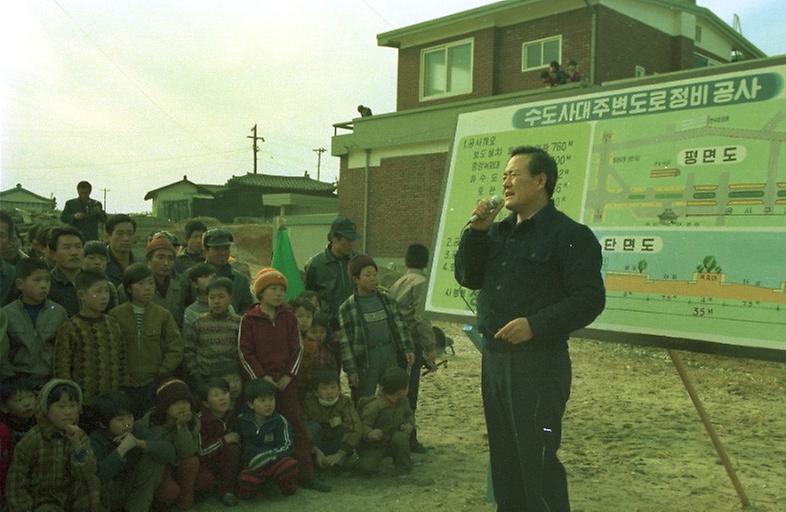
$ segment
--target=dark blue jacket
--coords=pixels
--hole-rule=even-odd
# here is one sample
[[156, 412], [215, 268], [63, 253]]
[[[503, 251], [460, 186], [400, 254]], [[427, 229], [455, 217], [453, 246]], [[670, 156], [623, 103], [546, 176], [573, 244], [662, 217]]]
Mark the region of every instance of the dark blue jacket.
[[[455, 278], [461, 285], [479, 292], [477, 304], [478, 326], [488, 348], [495, 350], [562, 350], [566, 348], [570, 333], [591, 323], [603, 310], [605, 303], [605, 290], [601, 274], [602, 259], [600, 245], [590, 229], [557, 210], [551, 202], [531, 218], [519, 224], [515, 213], [495, 224], [486, 232], [469, 229], [464, 232], [455, 259]], [[527, 317], [534, 336], [530, 342], [513, 345], [507, 342], [494, 340], [494, 334], [509, 321], [518, 317]]]
[[237, 431], [241, 439], [242, 452], [241, 461], [242, 465], [251, 469], [258, 469], [289, 455], [293, 452], [294, 444], [293, 436], [291, 427], [284, 417], [275, 412], [261, 424], [257, 424], [253, 411], [241, 413], [237, 421]]

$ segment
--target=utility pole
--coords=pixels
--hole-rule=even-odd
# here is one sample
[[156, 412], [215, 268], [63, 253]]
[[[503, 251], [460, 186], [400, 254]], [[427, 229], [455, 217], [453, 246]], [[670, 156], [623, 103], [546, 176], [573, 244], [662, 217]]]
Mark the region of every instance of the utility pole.
[[321, 180], [320, 179], [321, 156], [326, 150], [324, 147], [321, 147], [311, 150], [318, 154], [317, 175], [317, 181]]
[[256, 123], [251, 130], [254, 135], [246, 137], [252, 139], [253, 161], [254, 162], [253, 167], [253, 173], [257, 175], [257, 154], [259, 151], [259, 146], [257, 145], [257, 141], [260, 140], [265, 143], [265, 138], [257, 136], [257, 125]]
[[111, 189], [103, 188], [104, 189], [100, 189], [103, 193], [103, 200], [102, 207], [103, 205], [103, 210], [106, 211], [107, 207], [106, 199], [107, 193], [107, 192], [111, 191]]

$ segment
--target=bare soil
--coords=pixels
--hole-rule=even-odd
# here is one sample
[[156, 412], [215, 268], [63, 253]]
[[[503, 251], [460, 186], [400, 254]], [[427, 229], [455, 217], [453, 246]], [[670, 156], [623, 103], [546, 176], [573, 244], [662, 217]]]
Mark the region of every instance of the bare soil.
[[[568, 472], [573, 512], [631, 511], [636, 512], [705, 511], [720, 512], [741, 510], [740, 502], [684, 388], [665, 350], [578, 339], [571, 340], [574, 381], [565, 419], [561, 456]], [[421, 441], [432, 449], [427, 455], [415, 455], [416, 466], [411, 476], [394, 477], [391, 461], [384, 461], [380, 477], [366, 479], [342, 475], [325, 477], [335, 488], [329, 495], [302, 489], [289, 499], [273, 493], [235, 507], [238, 512], [264, 509], [271, 512], [290, 510], [308, 511], [485, 511], [494, 509], [485, 503], [488, 459], [480, 392], [480, 355], [455, 324], [439, 323], [455, 341], [456, 356], [447, 356], [449, 366], [423, 378], [418, 416]], [[775, 363], [680, 352], [710, 417], [733, 462], [753, 507], [748, 510], [782, 512], [786, 505], [786, 365]], [[214, 497], [202, 501], [197, 510], [215, 510], [221, 506]]]

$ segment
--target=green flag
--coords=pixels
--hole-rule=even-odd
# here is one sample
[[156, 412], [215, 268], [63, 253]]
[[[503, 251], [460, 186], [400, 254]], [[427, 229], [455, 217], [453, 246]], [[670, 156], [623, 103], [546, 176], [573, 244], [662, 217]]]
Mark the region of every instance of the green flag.
[[288, 301], [297, 296], [305, 289], [301, 274], [294, 256], [290, 242], [287, 228], [281, 227], [277, 233], [273, 251], [271, 266], [283, 274], [288, 279], [288, 285], [285, 298]]

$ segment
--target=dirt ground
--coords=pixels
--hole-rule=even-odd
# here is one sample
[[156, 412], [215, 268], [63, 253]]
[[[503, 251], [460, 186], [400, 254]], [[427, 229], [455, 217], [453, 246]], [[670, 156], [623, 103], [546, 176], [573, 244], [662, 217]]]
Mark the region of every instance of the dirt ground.
[[[737, 511], [742, 507], [669, 357], [664, 350], [576, 339], [571, 341], [574, 381], [565, 421], [561, 457], [568, 471], [573, 512], [604, 512]], [[270, 512], [290, 510], [360, 512], [380, 510], [410, 512], [414, 510], [485, 511], [494, 509], [485, 503], [488, 458], [480, 394], [480, 355], [455, 324], [439, 323], [455, 341], [456, 356], [448, 356], [448, 367], [423, 379], [418, 417], [421, 441], [431, 448], [429, 454], [415, 456], [416, 466], [410, 477], [394, 477], [390, 460], [384, 462], [381, 475], [373, 480], [340, 475], [326, 478], [335, 488], [329, 495], [301, 489], [289, 499], [279, 495], [261, 496], [234, 509], [240, 512], [263, 508]], [[755, 511], [783, 512], [786, 508], [786, 365], [782, 364], [683, 352], [679, 353], [730, 456]], [[221, 508], [216, 499], [206, 499], [197, 508], [204, 511]]]

